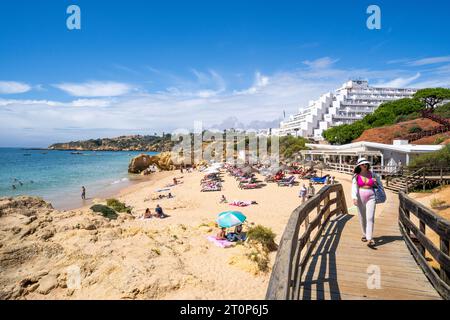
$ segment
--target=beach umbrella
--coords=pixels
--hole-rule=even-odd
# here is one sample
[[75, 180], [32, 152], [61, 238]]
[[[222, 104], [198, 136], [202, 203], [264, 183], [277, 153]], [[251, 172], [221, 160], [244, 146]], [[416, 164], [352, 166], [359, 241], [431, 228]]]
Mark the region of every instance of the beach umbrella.
[[305, 166], [310, 167], [314, 167], [316, 165], [313, 161], [309, 161], [305, 163]]
[[240, 225], [246, 220], [246, 216], [241, 213], [242, 212], [236, 211], [227, 211], [219, 214], [217, 219], [216, 221], [220, 227], [230, 228], [235, 226]]
[[248, 174], [248, 173], [252, 173], [252, 168], [250, 167], [243, 167], [241, 170], [242, 172]]
[[320, 174], [322, 177], [322, 170], [325, 169], [326, 169], [326, 167], [325, 163], [321, 162], [317, 165], [317, 168], [321, 170], [321, 174]]

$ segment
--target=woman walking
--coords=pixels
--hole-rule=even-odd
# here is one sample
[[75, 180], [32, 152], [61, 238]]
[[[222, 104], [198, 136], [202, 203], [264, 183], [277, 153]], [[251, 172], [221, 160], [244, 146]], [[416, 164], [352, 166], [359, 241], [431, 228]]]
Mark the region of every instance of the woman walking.
[[361, 225], [362, 235], [361, 241], [368, 242], [368, 246], [372, 249], [375, 245], [373, 238], [374, 220], [375, 216], [376, 202], [374, 188], [382, 187], [381, 179], [374, 173], [370, 171], [370, 163], [364, 158], [360, 158], [358, 161], [354, 170], [354, 174], [352, 184], [352, 196], [353, 204], [357, 207]]
[[302, 200], [302, 205], [306, 200], [307, 193], [307, 189], [305, 185], [305, 184], [303, 184], [300, 190], [299, 195], [299, 196]]

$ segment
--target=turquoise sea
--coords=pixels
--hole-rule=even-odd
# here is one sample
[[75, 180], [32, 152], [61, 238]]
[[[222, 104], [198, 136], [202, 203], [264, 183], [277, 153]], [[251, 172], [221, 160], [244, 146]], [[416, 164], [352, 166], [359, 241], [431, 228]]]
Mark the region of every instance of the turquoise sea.
[[[139, 176], [131, 175], [127, 172], [129, 161], [135, 156], [143, 152], [131, 152], [83, 151], [79, 154], [73, 154], [73, 151], [40, 150], [33, 150], [14, 148], [0, 148], [0, 197], [7, 196], [28, 195], [41, 197], [45, 200], [51, 202], [56, 209], [71, 209], [80, 207], [87, 204], [95, 197], [106, 197], [135, 182], [143, 179]], [[85, 186], [87, 201], [81, 201], [81, 186]], [[157, 154], [150, 152], [144, 153], [152, 155]]]

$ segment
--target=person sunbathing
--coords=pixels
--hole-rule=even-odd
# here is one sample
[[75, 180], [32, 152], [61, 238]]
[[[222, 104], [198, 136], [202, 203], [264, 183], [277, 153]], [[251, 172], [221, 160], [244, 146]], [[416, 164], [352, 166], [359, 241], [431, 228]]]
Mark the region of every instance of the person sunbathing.
[[147, 219], [152, 217], [152, 213], [150, 209], [148, 208], [147, 208], [143, 216], [144, 219]]
[[222, 195], [220, 201], [220, 203], [227, 203], [227, 200], [224, 195]]
[[222, 227], [216, 236], [216, 240], [227, 240], [226, 229], [225, 227]]

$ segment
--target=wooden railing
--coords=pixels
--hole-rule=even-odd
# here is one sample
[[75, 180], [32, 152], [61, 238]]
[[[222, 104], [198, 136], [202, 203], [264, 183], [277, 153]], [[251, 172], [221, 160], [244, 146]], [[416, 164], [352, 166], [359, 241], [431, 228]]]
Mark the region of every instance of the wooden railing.
[[[314, 197], [293, 211], [282, 236], [266, 295], [266, 299], [275, 300], [295, 300], [299, 298], [301, 283], [301, 279], [309, 260], [316, 245], [332, 216], [340, 213], [347, 214], [347, 208], [343, 188], [340, 184], [324, 186]], [[301, 234], [300, 229], [304, 229]], [[330, 195], [334, 195], [333, 199]]]
[[[327, 163], [326, 166], [325, 170], [329, 169], [330, 170], [337, 171], [343, 173], [349, 174], [353, 174], [354, 172], [355, 165], [344, 164], [334, 163]], [[376, 173], [380, 175], [386, 175], [395, 174], [398, 172], [399, 168], [398, 166], [386, 166], [376, 165], [371, 167], [371, 170]]]
[[412, 189], [418, 185], [422, 185], [424, 191], [426, 190], [427, 184], [431, 182], [438, 183], [442, 185], [446, 183], [450, 180], [450, 167], [422, 167], [420, 168], [410, 168], [404, 171], [404, 175], [399, 177], [391, 176], [386, 176], [386, 186], [388, 187], [391, 180], [394, 179], [402, 179], [405, 183], [405, 187], [403, 191], [407, 194], [412, 191]]
[[[435, 288], [441, 295], [445, 299], [450, 299], [450, 222], [441, 217], [408, 196], [401, 192], [399, 195], [400, 202], [399, 211], [399, 227], [407, 246], [421, 268]], [[426, 228], [430, 229], [438, 235], [439, 239], [439, 249], [430, 239], [426, 234]], [[439, 271], [434, 270], [427, 261], [426, 252], [430, 254], [439, 266]], [[419, 223], [418, 227], [411, 218], [411, 213], [415, 216]]]

